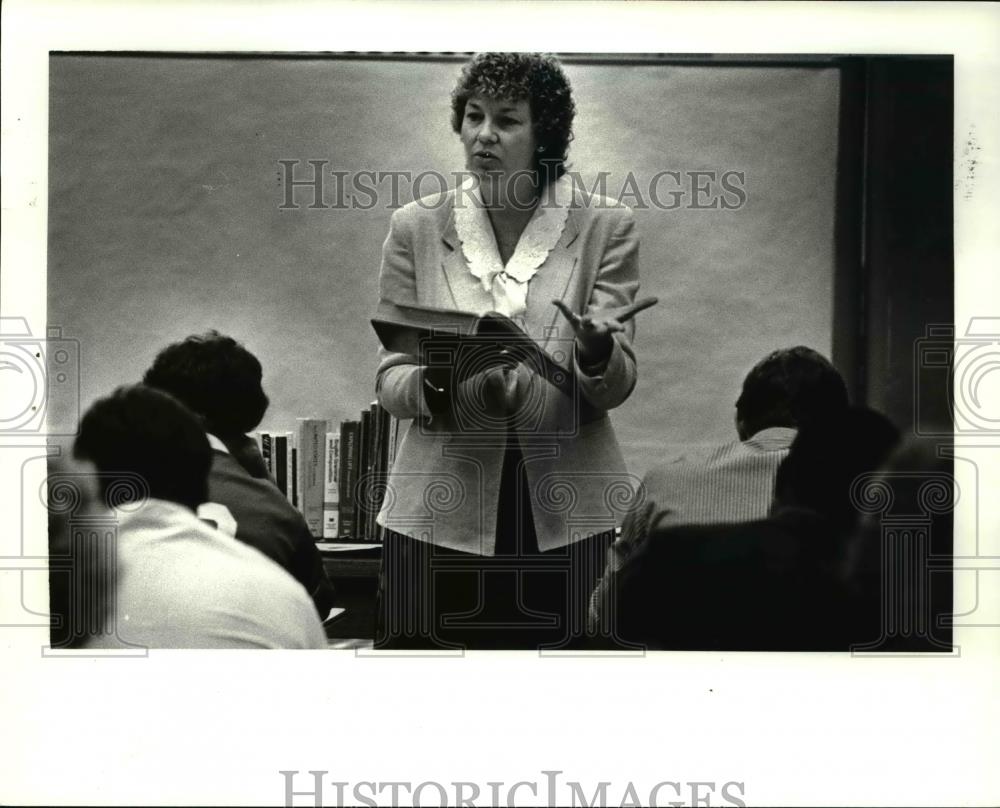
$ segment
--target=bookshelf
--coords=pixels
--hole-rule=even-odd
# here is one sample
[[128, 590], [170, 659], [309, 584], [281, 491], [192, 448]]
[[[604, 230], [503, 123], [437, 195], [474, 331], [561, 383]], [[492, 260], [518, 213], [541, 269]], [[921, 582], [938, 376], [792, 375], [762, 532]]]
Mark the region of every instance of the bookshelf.
[[301, 513], [321, 551], [338, 555], [355, 550], [369, 552], [378, 545], [382, 529], [376, 522], [396, 453], [399, 429], [399, 422], [376, 401], [360, 412], [357, 420], [336, 422], [320, 418], [297, 418], [295, 430], [262, 430], [252, 433], [269, 476], [291, 505]]
[[379, 539], [382, 531], [376, 520], [395, 455], [398, 436], [398, 421], [375, 401], [353, 420], [335, 422], [321, 418], [297, 418], [294, 430], [260, 430], [252, 434], [273, 484], [301, 514], [319, 550], [326, 573], [335, 588], [335, 605], [345, 608], [345, 614], [325, 626], [329, 640], [374, 640], [375, 631], [375, 610], [382, 549]]

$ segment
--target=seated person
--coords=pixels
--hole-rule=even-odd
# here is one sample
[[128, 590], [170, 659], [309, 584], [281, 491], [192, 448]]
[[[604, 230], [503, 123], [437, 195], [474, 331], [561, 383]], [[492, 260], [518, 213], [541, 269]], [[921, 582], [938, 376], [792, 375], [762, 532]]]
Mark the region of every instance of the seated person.
[[168, 392], [201, 417], [212, 448], [212, 464], [208, 479], [210, 501], [225, 506], [236, 520], [236, 537], [259, 550], [287, 570], [309, 593], [321, 618], [326, 617], [334, 600], [334, 592], [312, 534], [302, 516], [269, 477], [255, 442], [246, 433], [258, 427], [270, 402], [261, 387], [262, 369], [258, 359], [232, 338], [211, 331], [201, 336], [191, 336], [162, 350], [144, 376], [143, 383]]
[[749, 522], [714, 525], [661, 526], [648, 504], [640, 516], [646, 527], [596, 595], [592, 617], [595, 625], [611, 631], [618, 641], [664, 649], [743, 650], [846, 650], [852, 643], [848, 596], [842, 573], [847, 541], [858, 517], [849, 490], [857, 476], [878, 469], [898, 440], [899, 432], [882, 416], [868, 409], [850, 408], [839, 418], [804, 424], [777, 474], [774, 505], [768, 518]]
[[773, 351], [753, 367], [744, 380], [741, 393], [735, 404], [735, 423], [738, 440], [695, 453], [655, 468], [644, 479], [645, 501], [656, 503], [660, 524], [683, 524], [745, 521], [765, 517], [771, 504], [777, 468], [786, 455], [799, 426], [807, 420], [823, 419], [842, 412], [848, 405], [846, 386], [838, 371], [820, 354], [804, 346]]
[[799, 426], [811, 420], [823, 421], [843, 412], [848, 404], [846, 386], [838, 371], [820, 354], [802, 345], [772, 352], [755, 365], [746, 376], [735, 406], [735, 424], [739, 439], [653, 468], [643, 479], [641, 495], [623, 523], [621, 535], [608, 551], [607, 567], [592, 599], [590, 612], [593, 619], [594, 601], [622, 560], [632, 552], [631, 544], [646, 541], [652, 518], [657, 525], [730, 523], [764, 518], [771, 506], [777, 469], [786, 456]]
[[167, 393], [137, 384], [96, 402], [82, 417], [73, 455], [96, 466], [100, 496], [113, 509], [117, 522], [111, 601], [102, 628], [86, 645], [92, 648], [148, 647], [161, 648], [326, 648], [326, 637], [312, 604], [302, 587], [284, 570], [256, 550], [198, 520], [195, 509], [207, 498], [207, 480], [213, 453], [197, 417]]

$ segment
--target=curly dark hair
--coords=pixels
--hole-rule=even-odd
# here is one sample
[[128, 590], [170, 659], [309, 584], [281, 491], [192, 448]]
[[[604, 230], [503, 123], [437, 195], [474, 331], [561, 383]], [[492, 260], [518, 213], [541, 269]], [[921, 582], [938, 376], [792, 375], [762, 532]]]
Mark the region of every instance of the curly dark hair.
[[741, 394], [736, 402], [737, 416], [742, 425], [741, 437], [746, 438], [767, 427], [801, 427], [806, 421], [823, 420], [841, 414], [848, 405], [846, 385], [840, 374], [827, 359], [817, 352], [804, 345], [774, 351], [755, 365], [745, 378]]
[[493, 99], [528, 100], [536, 145], [545, 149], [535, 156], [535, 167], [542, 187], [566, 173], [565, 164], [570, 141], [575, 110], [570, 84], [555, 56], [536, 53], [490, 53], [478, 53], [464, 66], [452, 96], [452, 126], [455, 133], [460, 133], [467, 101], [476, 94]]
[[258, 426], [267, 409], [269, 401], [261, 386], [262, 368], [258, 359], [234, 339], [212, 330], [204, 334], [190, 336], [181, 342], [172, 344], [161, 351], [144, 375], [143, 383], [170, 393], [205, 420], [205, 429], [224, 440], [243, 435]]

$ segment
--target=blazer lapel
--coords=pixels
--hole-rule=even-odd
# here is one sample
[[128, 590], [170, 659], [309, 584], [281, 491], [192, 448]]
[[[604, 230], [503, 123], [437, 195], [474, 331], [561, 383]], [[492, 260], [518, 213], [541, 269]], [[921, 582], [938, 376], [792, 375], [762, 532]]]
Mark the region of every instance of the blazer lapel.
[[570, 209], [561, 237], [530, 283], [527, 302], [526, 325], [530, 335], [545, 348], [554, 336], [562, 332], [565, 319], [551, 301], [557, 299], [564, 301], [573, 309], [577, 302], [567, 297], [576, 269], [577, 255], [570, 247], [576, 239], [579, 231], [574, 216], [574, 211]]
[[452, 298], [451, 302], [457, 310], [468, 311], [481, 314], [493, 309], [492, 296], [482, 288], [481, 283], [471, 274], [462, 251], [461, 242], [458, 236], [454, 221], [454, 209], [452, 208], [445, 228], [442, 234], [442, 239], [445, 245], [445, 253], [442, 263], [442, 269]]
[[[577, 256], [571, 246], [578, 237], [579, 231], [574, 209], [570, 208], [559, 240], [529, 284], [525, 317], [525, 328], [531, 336], [545, 347], [553, 336], [562, 332], [565, 318], [551, 302], [554, 298], [563, 300], [573, 308], [579, 302], [567, 297], [574, 276]], [[451, 303], [458, 310], [484, 313], [494, 308], [492, 296], [471, 273], [466, 262], [454, 222], [454, 211], [452, 207], [442, 235], [444, 250], [442, 269], [451, 297]], [[431, 305], [440, 305], [446, 301], [427, 301]]]

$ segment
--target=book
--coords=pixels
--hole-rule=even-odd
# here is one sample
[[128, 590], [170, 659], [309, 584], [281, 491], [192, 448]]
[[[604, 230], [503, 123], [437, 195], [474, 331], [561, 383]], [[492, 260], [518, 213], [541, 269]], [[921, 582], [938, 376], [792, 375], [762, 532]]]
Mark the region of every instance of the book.
[[372, 539], [368, 532], [369, 523], [368, 493], [373, 427], [371, 409], [361, 411], [358, 441], [358, 452], [357, 479], [354, 489], [356, 524], [356, 533], [355, 538], [360, 541], [367, 541]]
[[324, 470], [323, 523], [322, 538], [332, 540], [339, 537], [339, 492], [340, 470], [340, 436], [338, 432], [326, 432], [325, 437]]
[[296, 507], [296, 491], [297, 485], [296, 480], [297, 472], [296, 457], [297, 453], [296, 448], [297, 441], [295, 432], [285, 432], [286, 444], [286, 498], [293, 507]]
[[272, 436], [270, 432], [266, 431], [261, 431], [260, 435], [261, 441], [261, 452], [267, 472], [272, 481], [274, 481], [273, 448]]
[[298, 418], [297, 422], [298, 426], [298, 460], [300, 509], [310, 530], [315, 537], [323, 537], [324, 488], [325, 484], [324, 467], [325, 441], [329, 423], [325, 420], [314, 418]]
[[454, 310], [399, 304], [381, 300], [371, 324], [381, 343], [387, 350], [414, 355], [427, 364], [437, 364], [443, 361], [453, 362], [455, 356], [463, 350], [475, 351], [475, 361], [468, 364], [481, 370], [490, 360], [492, 354], [503, 351], [529, 368], [571, 398], [575, 395], [575, 382], [571, 373], [554, 359], [510, 318], [495, 311], [479, 315]]
[[354, 538], [356, 533], [354, 489], [357, 479], [359, 421], [348, 421], [340, 423], [340, 463], [339, 486], [339, 536], [343, 538]]
[[431, 338], [472, 337], [478, 332], [480, 315], [455, 310], [393, 303], [383, 300], [378, 305], [375, 316], [371, 321], [373, 328], [384, 347], [392, 351], [420, 356], [423, 341]]
[[288, 481], [287, 476], [288, 461], [287, 457], [288, 445], [287, 433], [275, 433], [272, 437], [273, 441], [274, 477], [277, 485], [282, 494], [287, 496], [287, 485]]
[[375, 435], [373, 450], [371, 496], [372, 506], [369, 525], [369, 536], [376, 541], [380, 541], [382, 537], [380, 527], [377, 522], [377, 515], [381, 509], [388, 478], [388, 463], [391, 417], [388, 411], [375, 401], [372, 405]]

